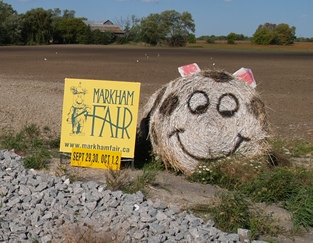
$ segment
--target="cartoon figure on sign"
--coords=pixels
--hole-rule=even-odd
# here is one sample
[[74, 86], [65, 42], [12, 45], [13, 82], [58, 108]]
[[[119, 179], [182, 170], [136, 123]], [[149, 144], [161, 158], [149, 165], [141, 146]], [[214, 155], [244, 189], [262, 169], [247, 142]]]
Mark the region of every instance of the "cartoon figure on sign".
[[82, 88], [80, 82], [78, 86], [79, 87], [73, 86], [70, 89], [73, 94], [73, 103], [68, 114], [68, 116], [67, 120], [72, 126], [72, 130], [71, 135], [84, 135], [83, 130], [84, 124], [87, 118], [90, 107], [84, 103], [85, 94], [87, 93], [87, 90]]

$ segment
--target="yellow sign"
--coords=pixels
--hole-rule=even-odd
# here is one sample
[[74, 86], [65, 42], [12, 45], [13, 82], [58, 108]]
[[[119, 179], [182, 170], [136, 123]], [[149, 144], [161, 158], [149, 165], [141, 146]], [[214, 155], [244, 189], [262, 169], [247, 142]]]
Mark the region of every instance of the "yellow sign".
[[116, 170], [120, 170], [121, 158], [121, 152], [116, 152], [99, 150], [81, 149], [75, 149], [75, 147], [72, 151], [71, 156], [71, 165], [74, 166], [97, 168]]
[[123, 158], [134, 158], [134, 152], [140, 92], [140, 83], [132, 82], [109, 81], [101, 80], [69, 79], [65, 79], [63, 109], [60, 148], [61, 152], [71, 153], [72, 149], [84, 149], [101, 150], [115, 152], [121, 152]]

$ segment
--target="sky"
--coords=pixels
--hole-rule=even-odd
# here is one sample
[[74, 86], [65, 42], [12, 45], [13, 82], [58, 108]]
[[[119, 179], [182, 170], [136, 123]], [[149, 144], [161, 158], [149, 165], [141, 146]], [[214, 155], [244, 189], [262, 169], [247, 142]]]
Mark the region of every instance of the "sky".
[[87, 0], [3, 0], [3, 2], [9, 4], [20, 14], [24, 13], [35, 8], [51, 9], [58, 8], [62, 10], [75, 10], [75, 17], [84, 17], [91, 21], [101, 21], [110, 20], [115, 23], [122, 19], [125, 20], [133, 15], [138, 18], [146, 17], [151, 14], [158, 13], [168, 10], [174, 10], [180, 13], [187, 11], [191, 14], [196, 27], [195, 34], [198, 37], [205, 35], [225, 36], [232, 32], [250, 37], [252, 37], [258, 26], [267, 23], [278, 24], [283, 23], [296, 27], [296, 37], [313, 37], [313, 0]]

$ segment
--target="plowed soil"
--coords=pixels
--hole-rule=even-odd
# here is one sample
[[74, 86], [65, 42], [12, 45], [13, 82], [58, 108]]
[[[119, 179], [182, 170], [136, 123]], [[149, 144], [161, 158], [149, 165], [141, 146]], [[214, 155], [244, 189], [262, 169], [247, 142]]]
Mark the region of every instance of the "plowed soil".
[[[41, 127], [46, 126], [50, 128], [54, 136], [60, 136], [64, 83], [64, 78], [72, 78], [106, 80], [133, 81], [141, 83], [141, 92], [139, 112], [139, 121], [143, 107], [151, 95], [163, 85], [179, 76], [177, 67], [192, 63], [197, 63], [201, 69], [222, 69], [232, 73], [242, 67], [246, 67], [252, 69], [257, 85], [257, 89], [266, 106], [271, 127], [271, 136], [292, 139], [303, 139], [313, 142], [313, 50], [284, 50], [268, 49], [192, 48], [174, 48], [102, 46], [50, 45], [50, 46], [0, 47], [0, 132], [9, 129], [19, 130], [26, 125], [34, 123]], [[159, 198], [169, 203], [178, 204], [184, 208], [200, 203], [209, 203], [216, 188], [187, 182], [181, 177], [165, 173], [159, 176], [159, 184], [163, 187], [151, 189], [150, 194], [152, 199]], [[90, 179], [100, 179], [104, 175], [98, 170], [78, 168], [80, 174], [84, 177]], [[296, 238], [298, 242], [309, 242], [313, 237], [312, 232], [304, 237]], [[290, 220], [288, 214], [284, 214], [285, 221], [286, 227]], [[292, 239], [282, 238], [279, 242], [292, 242]]]

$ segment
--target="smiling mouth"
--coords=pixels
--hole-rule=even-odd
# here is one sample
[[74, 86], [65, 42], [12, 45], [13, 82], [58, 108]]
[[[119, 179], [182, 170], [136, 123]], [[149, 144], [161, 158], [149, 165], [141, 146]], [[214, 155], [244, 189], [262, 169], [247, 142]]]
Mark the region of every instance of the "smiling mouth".
[[[170, 138], [175, 135], [176, 135], [177, 139], [182, 150], [189, 156], [197, 160], [206, 160], [210, 158], [205, 157], [197, 156], [188, 151], [183, 144], [180, 138], [179, 134], [183, 133], [186, 131], [183, 129], [177, 129], [175, 130], [169, 134], [169, 138]], [[236, 139], [237, 140], [232, 150], [223, 156], [221, 156], [217, 158], [214, 159], [217, 159], [226, 156], [230, 156], [230, 155], [235, 153], [239, 148], [244, 141], [248, 142], [248, 141], [252, 140], [250, 138], [242, 136], [240, 133], [238, 133]]]

